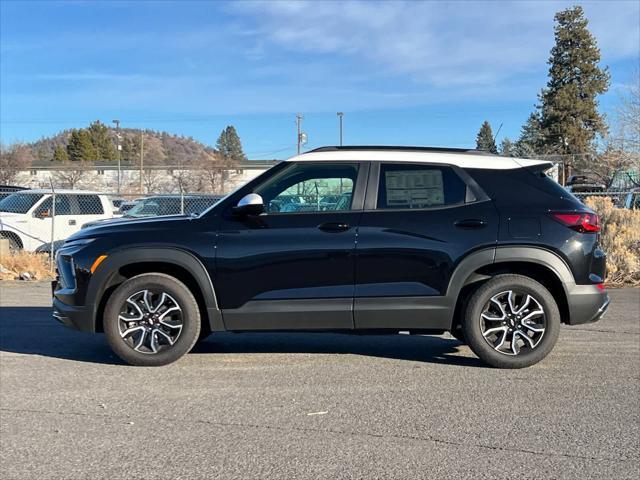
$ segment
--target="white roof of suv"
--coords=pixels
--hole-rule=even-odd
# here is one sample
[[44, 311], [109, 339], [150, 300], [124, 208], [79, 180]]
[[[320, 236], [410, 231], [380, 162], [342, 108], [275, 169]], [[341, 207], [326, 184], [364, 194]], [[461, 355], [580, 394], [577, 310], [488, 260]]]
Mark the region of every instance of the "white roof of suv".
[[546, 160], [524, 159], [509, 157], [503, 157], [474, 150], [419, 147], [401, 147], [349, 146], [347, 147], [323, 147], [292, 157], [287, 161], [373, 161], [396, 162], [419, 162], [438, 163], [454, 165], [464, 168], [495, 169], [513, 169], [537, 165], [550, 164]]

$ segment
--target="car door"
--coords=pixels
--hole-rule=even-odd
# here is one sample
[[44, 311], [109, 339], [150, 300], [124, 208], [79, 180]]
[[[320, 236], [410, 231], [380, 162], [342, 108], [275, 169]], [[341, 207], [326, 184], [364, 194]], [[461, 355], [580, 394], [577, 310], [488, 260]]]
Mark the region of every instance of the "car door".
[[[230, 209], [221, 216], [218, 234], [214, 285], [226, 328], [230, 330], [269, 329], [353, 329], [352, 307], [354, 283], [354, 252], [358, 220], [361, 215], [368, 164], [312, 162], [287, 162], [261, 183], [252, 187], [252, 192], [259, 194], [264, 201], [265, 211], [262, 215], [238, 217]], [[337, 196], [339, 201], [324, 203], [323, 198], [330, 195]]]
[[446, 328], [450, 322], [452, 306], [443, 301], [454, 269], [463, 257], [472, 251], [495, 246], [498, 222], [493, 204], [466, 173], [457, 167], [442, 164], [402, 163], [372, 163], [364, 211], [359, 226], [356, 253], [356, 283], [354, 297], [354, 328]]
[[112, 217], [112, 212], [105, 212], [105, 207], [99, 195], [93, 194], [78, 194], [73, 196], [74, 203], [72, 204], [72, 208], [74, 215], [67, 220], [66, 225], [68, 236], [77, 231], [85, 224], [98, 220]]
[[[55, 210], [53, 207], [53, 196], [51, 195], [41, 202], [34, 212], [35, 221], [34, 222], [37, 229], [37, 236], [41, 242], [47, 244], [51, 242], [53, 233], [53, 240], [63, 240], [73, 233], [69, 228], [69, 223], [73, 217], [71, 203], [71, 196], [67, 194], [55, 194]], [[51, 223], [54, 222], [53, 230]]]

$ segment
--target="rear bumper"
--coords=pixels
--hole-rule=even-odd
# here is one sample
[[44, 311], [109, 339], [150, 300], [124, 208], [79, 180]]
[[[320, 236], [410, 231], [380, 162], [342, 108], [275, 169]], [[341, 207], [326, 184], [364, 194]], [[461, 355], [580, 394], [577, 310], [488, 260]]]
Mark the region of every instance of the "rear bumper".
[[595, 285], [574, 285], [568, 292], [567, 297], [569, 312], [568, 324], [573, 325], [596, 322], [602, 317], [609, 307], [610, 302], [610, 298], [606, 291], [601, 290]]

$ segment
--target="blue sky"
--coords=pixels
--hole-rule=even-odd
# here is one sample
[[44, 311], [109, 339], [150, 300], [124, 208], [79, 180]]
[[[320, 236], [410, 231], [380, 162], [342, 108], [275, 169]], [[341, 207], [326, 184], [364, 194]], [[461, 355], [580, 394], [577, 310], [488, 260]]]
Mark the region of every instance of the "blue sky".
[[63, 129], [86, 126], [90, 121], [120, 119], [123, 126], [159, 130], [190, 136], [212, 146], [225, 125], [235, 124], [249, 158], [282, 158], [295, 153], [295, 113], [302, 112], [310, 147], [338, 143], [337, 111], [343, 111], [345, 144], [401, 144], [473, 147], [477, 131], [485, 118], [496, 128], [503, 125], [497, 140], [516, 137], [546, 81], [548, 55], [553, 42], [553, 16], [556, 11], [576, 3], [582, 4], [602, 51], [602, 63], [609, 66], [612, 76], [612, 90], [601, 99], [601, 111], [612, 114], [623, 90], [633, 79], [640, 60], [640, 1], [573, 2], [551, 1], [523, 2], [399, 2], [303, 2], [113, 1], [0, 1], [0, 137], [3, 142], [30, 141]]

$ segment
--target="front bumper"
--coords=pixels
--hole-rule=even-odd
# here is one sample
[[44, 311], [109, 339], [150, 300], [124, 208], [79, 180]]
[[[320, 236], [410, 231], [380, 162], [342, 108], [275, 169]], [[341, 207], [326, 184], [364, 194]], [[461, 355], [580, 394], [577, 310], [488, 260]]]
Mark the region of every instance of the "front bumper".
[[595, 285], [574, 285], [567, 293], [567, 301], [569, 309], [569, 318], [567, 323], [571, 325], [575, 325], [596, 322], [604, 315], [608, 308], [610, 303], [610, 298], [606, 291], [600, 289]]
[[[94, 305], [76, 306], [68, 305], [57, 298], [54, 293], [53, 304], [53, 318], [66, 326], [85, 332], [95, 332], [94, 311]], [[51, 288], [55, 290], [55, 281]]]

